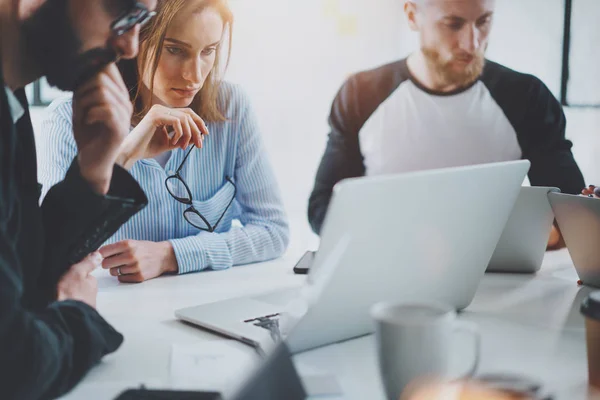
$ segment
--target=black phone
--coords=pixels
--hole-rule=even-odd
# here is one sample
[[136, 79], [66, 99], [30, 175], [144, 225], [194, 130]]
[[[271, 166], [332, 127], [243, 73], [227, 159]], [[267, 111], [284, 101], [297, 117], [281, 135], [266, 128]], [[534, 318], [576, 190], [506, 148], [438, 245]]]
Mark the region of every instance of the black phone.
[[305, 275], [308, 274], [309, 270], [313, 263], [316, 252], [312, 251], [307, 251], [298, 262], [295, 266], [293, 270], [295, 274], [301, 274]]
[[143, 388], [137, 389], [130, 389], [121, 393], [115, 400], [223, 400], [222, 396], [216, 392], [179, 391], [163, 390], [151, 390]]

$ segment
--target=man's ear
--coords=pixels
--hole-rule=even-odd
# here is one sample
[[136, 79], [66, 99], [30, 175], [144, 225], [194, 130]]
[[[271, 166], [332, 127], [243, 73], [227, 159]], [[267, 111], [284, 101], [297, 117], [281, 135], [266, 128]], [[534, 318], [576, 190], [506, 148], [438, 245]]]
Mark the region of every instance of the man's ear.
[[34, 12], [42, 6], [47, 0], [13, 0], [16, 6], [15, 10], [18, 10], [18, 17], [20, 21], [24, 20], [31, 16]]
[[405, 3], [404, 8], [404, 12], [405, 12], [410, 29], [414, 31], [418, 31], [419, 30], [418, 26], [417, 13], [417, 6], [414, 1], [408, 0]]

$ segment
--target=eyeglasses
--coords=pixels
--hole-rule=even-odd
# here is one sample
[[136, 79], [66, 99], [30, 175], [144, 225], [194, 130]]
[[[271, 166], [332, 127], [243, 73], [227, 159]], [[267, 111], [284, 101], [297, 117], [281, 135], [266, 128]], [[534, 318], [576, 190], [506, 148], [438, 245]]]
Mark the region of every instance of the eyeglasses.
[[111, 24], [111, 28], [115, 36], [121, 36], [123, 35], [138, 25], [142, 26], [149, 22], [157, 13], [153, 11], [149, 11], [147, 7], [141, 3], [133, 1], [130, 9], [125, 12]]
[[212, 225], [193, 205], [193, 200], [191, 190], [180, 174], [183, 167], [195, 147], [194, 145], [188, 152], [174, 175], [168, 177], [165, 182], [166, 187], [170, 195], [179, 202], [190, 206], [184, 211], [183, 215], [186, 221], [193, 226], [203, 231], [214, 233], [235, 199], [237, 192], [237, 187], [228, 175], [226, 178], [227, 183], [233, 185], [233, 195], [223, 212], [214, 225]]

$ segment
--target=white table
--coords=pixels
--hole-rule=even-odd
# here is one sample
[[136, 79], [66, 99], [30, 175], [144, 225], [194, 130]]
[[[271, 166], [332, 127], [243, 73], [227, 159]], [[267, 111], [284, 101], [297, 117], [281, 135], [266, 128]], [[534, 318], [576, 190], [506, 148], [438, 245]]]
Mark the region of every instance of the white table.
[[[173, 315], [174, 309], [235, 297], [301, 286], [305, 277], [293, 275], [292, 266], [301, 255], [301, 251], [290, 251], [286, 257], [277, 261], [235, 268], [228, 270], [162, 278], [136, 285], [123, 285], [100, 271], [98, 309], [125, 337], [125, 342], [116, 353], [105, 358], [66, 399], [112, 398], [121, 391], [145, 383], [155, 387], [170, 387], [169, 362], [172, 344], [192, 345], [210, 340], [224, 340], [206, 332], [178, 322]], [[586, 399], [587, 375], [583, 320], [579, 313], [579, 302], [590, 289], [578, 287], [576, 275], [567, 252], [548, 253], [541, 271], [536, 275], [487, 274], [473, 302], [460, 317], [478, 324], [483, 335], [481, 373], [502, 372], [521, 373], [541, 381], [556, 399]], [[294, 360], [300, 372], [334, 373], [344, 392], [343, 399], [384, 399], [379, 379], [372, 335], [297, 355]]]

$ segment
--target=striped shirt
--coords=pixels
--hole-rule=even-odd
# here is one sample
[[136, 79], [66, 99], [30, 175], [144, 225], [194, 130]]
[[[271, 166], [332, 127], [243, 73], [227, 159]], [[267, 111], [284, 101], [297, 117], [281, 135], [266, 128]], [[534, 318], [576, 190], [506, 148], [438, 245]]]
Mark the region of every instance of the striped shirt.
[[[148, 206], [123, 226], [107, 243], [112, 243], [123, 240], [169, 241], [173, 246], [180, 274], [208, 269], [225, 269], [231, 266], [265, 261], [282, 256], [289, 242], [289, 227], [277, 183], [271, 166], [248, 98], [238, 86], [224, 82], [220, 88], [219, 105], [228, 121], [207, 124], [210, 134], [205, 140], [203, 149], [194, 149], [180, 173], [192, 192], [194, 206], [211, 224], [215, 224], [235, 194], [235, 198], [214, 233], [200, 231], [185, 220], [183, 213], [189, 206], [178, 202], [168, 194], [164, 181], [177, 170], [188, 150], [175, 149], [163, 169], [155, 159], [145, 159], [136, 163], [130, 171], [146, 193], [149, 200]], [[39, 147], [40, 180], [43, 185], [43, 197], [53, 185], [62, 180], [77, 151], [72, 132], [72, 98], [60, 98], [50, 106], [42, 124]], [[231, 178], [237, 189], [227, 181], [227, 177]]]

